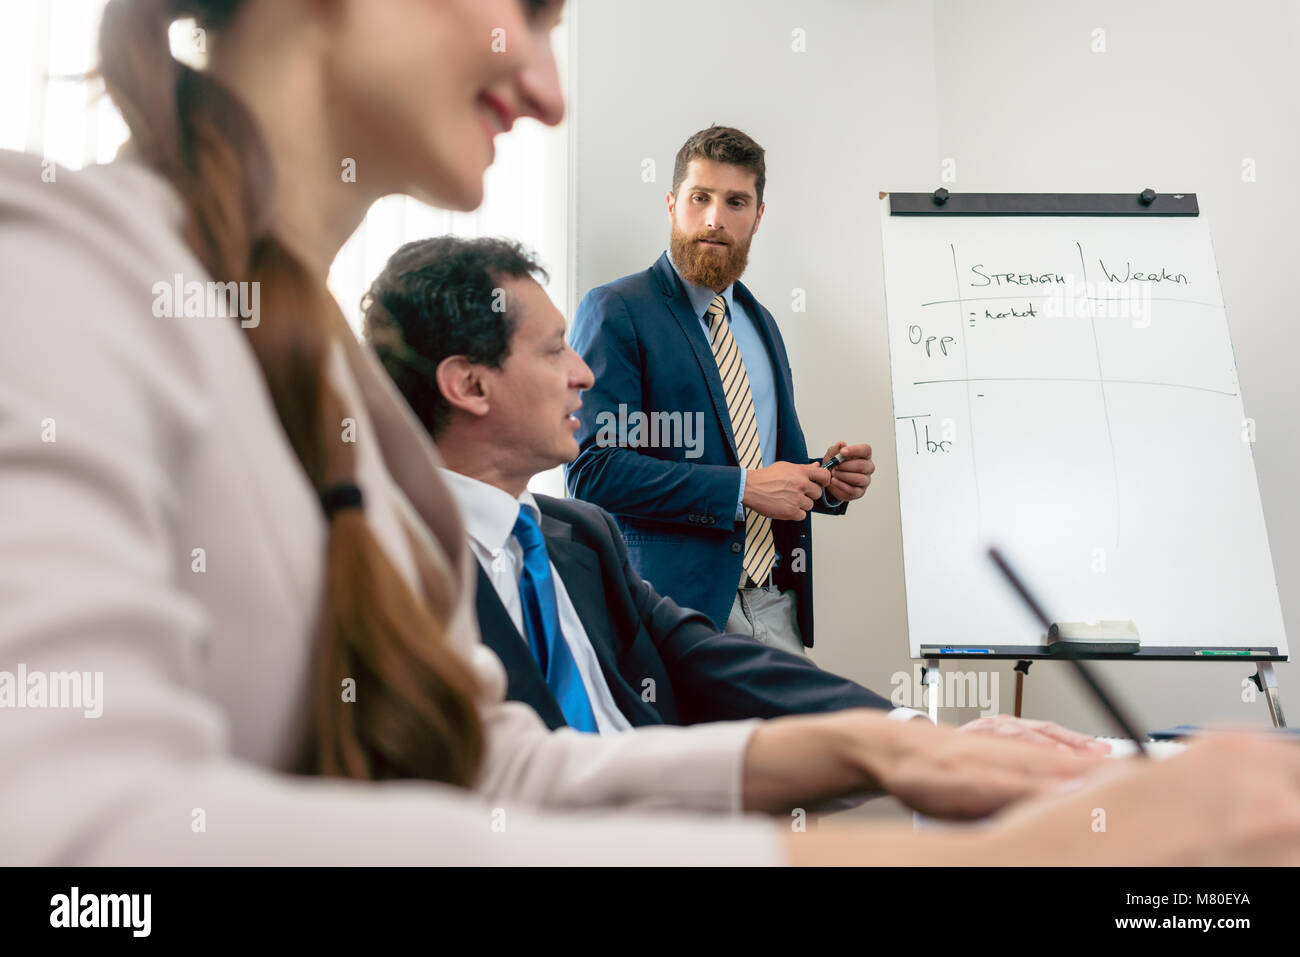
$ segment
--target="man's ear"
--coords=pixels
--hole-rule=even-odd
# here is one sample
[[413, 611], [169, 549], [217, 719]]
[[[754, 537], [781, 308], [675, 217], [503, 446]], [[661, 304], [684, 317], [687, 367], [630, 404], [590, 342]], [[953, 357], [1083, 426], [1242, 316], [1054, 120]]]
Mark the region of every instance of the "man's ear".
[[670, 220], [672, 219], [675, 209], [675, 198], [674, 194], [671, 190], [666, 193], [666, 202], [667, 210]]
[[491, 407], [481, 372], [483, 367], [470, 362], [463, 354], [444, 358], [437, 367], [435, 374], [438, 389], [446, 401], [455, 408], [476, 416], [486, 415]]
[[765, 210], [765, 202], [760, 204], [756, 220], [753, 230], [751, 234], [756, 233]]

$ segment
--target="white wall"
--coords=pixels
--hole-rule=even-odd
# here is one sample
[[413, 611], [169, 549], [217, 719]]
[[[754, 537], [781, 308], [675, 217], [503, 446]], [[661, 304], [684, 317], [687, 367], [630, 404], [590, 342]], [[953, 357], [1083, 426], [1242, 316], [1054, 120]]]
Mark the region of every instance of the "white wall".
[[[1259, 426], [1255, 457], [1285, 622], [1293, 642], [1300, 619], [1300, 425], [1291, 358], [1300, 352], [1300, 329], [1290, 303], [1271, 294], [1272, 280], [1294, 270], [1300, 205], [1293, 178], [1300, 165], [1300, 115], [1297, 110], [1299, 4], [1284, 2], [1093, 2], [1036, 4], [1037, 16], [1026, 16], [1027, 3], [959, 2], [936, 4], [935, 51], [940, 70], [937, 122], [940, 155], [956, 160], [958, 190], [1084, 191], [1195, 190], [1210, 224], [1247, 411]], [[1242, 703], [1240, 682], [1248, 666], [1198, 663], [1112, 664], [1104, 670], [1150, 726], [1214, 718], [1267, 722], [1263, 702]], [[1096, 713], [1059, 665], [1032, 668], [1024, 705], [1029, 712], [1100, 730]], [[1300, 711], [1296, 669], [1284, 664], [1278, 670], [1293, 722]], [[1092, 53], [1093, 29], [1104, 29], [1106, 53]], [[1243, 182], [1244, 160], [1255, 160], [1257, 181]], [[1214, 468], [1213, 461], [1189, 463], [1189, 473]]]
[[[872, 442], [879, 467], [868, 495], [843, 518], [816, 518], [817, 662], [887, 693], [892, 673], [909, 669], [876, 191], [934, 189], [944, 158], [956, 161], [955, 191], [1197, 191], [1212, 230], [1248, 414], [1258, 421], [1256, 459], [1285, 620], [1293, 631], [1300, 621], [1300, 431], [1292, 362], [1300, 351], [1300, 327], [1292, 300], [1269, 296], [1264, 278], [1292, 272], [1300, 213], [1294, 175], [1300, 164], [1295, 5], [1282, 2], [1064, 2], [775, 0], [575, 0], [573, 154], [576, 182], [572, 268], [577, 293], [650, 264], [667, 243], [664, 203], [676, 150], [687, 136], [714, 121], [744, 128], [768, 150], [767, 211], [744, 280], [780, 323], [791, 355], [799, 411], [812, 450], [838, 439]], [[1242, 703], [1240, 681], [1252, 670], [1243, 664], [1124, 663], [1102, 669], [1148, 727], [1220, 717], [1267, 723], [1265, 705]], [[1027, 684], [1025, 712], [1100, 734], [1109, 728], [1062, 664], [1035, 663]], [[1278, 671], [1294, 717], [1300, 716], [1296, 670], [1285, 664]], [[1012, 709], [1011, 664], [1000, 668], [1003, 709]], [[808, 312], [791, 312], [794, 288], [807, 289]], [[1245, 157], [1257, 162], [1258, 182], [1241, 181]], [[806, 30], [806, 53], [791, 51], [794, 29]], [[1095, 27], [1105, 29], [1106, 53], [1092, 53]], [[657, 164], [657, 182], [641, 181], [646, 157]], [[1215, 468], [1210, 460], [1188, 463], [1189, 473]]]

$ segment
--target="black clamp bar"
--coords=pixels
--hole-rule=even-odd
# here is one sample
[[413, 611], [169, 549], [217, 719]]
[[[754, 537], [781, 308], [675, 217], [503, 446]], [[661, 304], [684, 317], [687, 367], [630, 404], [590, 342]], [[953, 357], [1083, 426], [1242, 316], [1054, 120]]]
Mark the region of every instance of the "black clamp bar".
[[1143, 216], [1199, 216], [1199, 206], [1195, 193], [1158, 193], [1149, 187], [1137, 194], [1031, 193], [952, 193], [943, 186], [930, 193], [888, 192], [891, 215], [972, 215]]

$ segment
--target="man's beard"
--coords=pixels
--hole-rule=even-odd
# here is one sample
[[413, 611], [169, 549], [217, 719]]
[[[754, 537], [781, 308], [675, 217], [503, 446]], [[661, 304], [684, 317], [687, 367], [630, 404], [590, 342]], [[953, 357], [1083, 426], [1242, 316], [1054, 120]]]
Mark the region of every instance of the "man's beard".
[[[753, 233], [739, 241], [721, 232], [706, 230], [691, 234], [683, 233], [673, 221], [670, 242], [670, 254], [682, 277], [689, 283], [719, 291], [724, 289], [740, 278], [746, 267]], [[728, 243], [723, 249], [705, 247], [699, 240], [710, 239]]]

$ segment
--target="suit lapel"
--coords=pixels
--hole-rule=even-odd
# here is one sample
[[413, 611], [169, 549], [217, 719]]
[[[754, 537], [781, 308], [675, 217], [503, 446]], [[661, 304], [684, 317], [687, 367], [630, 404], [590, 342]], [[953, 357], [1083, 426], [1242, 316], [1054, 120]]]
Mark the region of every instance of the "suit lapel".
[[781, 383], [783, 388], [779, 390], [783, 399], [792, 390], [792, 383], [787, 372], [788, 364], [779, 330], [767, 310], [761, 307], [746, 286], [737, 281], [733, 290], [733, 298], [738, 300], [759, 331], [777, 378]]
[[789, 370], [789, 364], [780, 333], [769, 313], [759, 305], [750, 291], [737, 280], [732, 297], [737, 299], [751, 318], [763, 339], [773, 371], [776, 384], [778, 448], [775, 452], [775, 460], [800, 461], [807, 457], [805, 449], [789, 447], [793, 436], [803, 436], [794, 411], [792, 379]]
[[572, 526], [543, 513], [541, 525], [550, 558], [581, 621], [608, 681], [611, 674], [617, 675], [613, 638], [608, 608], [604, 600], [604, 590], [597, 556], [591, 549], [572, 540]]
[[728, 442], [733, 458], [738, 462], [736, 446], [726, 399], [716, 361], [700, 320], [694, 313], [689, 300], [671, 265], [665, 251], [654, 266], [668, 309], [682, 330], [701, 369], [718, 418]]
[[541, 525], [550, 558], [578, 615], [599, 663], [607, 684], [620, 710], [630, 718], [635, 711], [629, 708], [629, 700], [634, 699], [640, 705], [639, 696], [627, 684], [619, 670], [616, 649], [615, 625], [606, 598], [598, 557], [592, 549], [573, 540], [573, 526], [543, 513]]
[[500, 658], [507, 672], [509, 698], [521, 701], [531, 706], [551, 729], [564, 727], [567, 723], [559, 706], [547, 686], [526, 639], [515, 626], [501, 602], [494, 586], [479, 565], [477, 586], [476, 607], [482, 639]]

